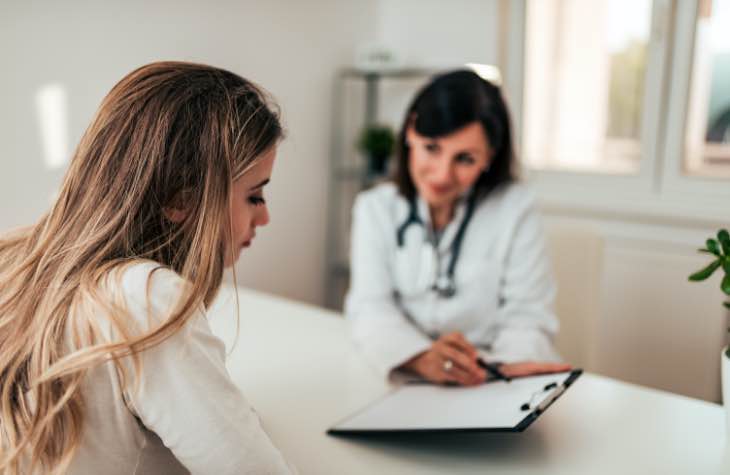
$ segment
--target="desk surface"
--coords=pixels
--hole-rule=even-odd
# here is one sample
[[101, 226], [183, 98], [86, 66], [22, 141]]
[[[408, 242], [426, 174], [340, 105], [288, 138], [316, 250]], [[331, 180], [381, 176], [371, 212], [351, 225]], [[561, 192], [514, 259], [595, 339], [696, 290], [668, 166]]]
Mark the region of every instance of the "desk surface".
[[304, 474], [442, 474], [446, 473], [541, 474], [631, 474], [635, 473], [690, 474], [730, 473], [730, 449], [726, 443], [724, 414], [722, 406], [587, 373], [523, 434], [455, 434], [341, 438], [325, 435], [329, 427], [391, 389], [367, 364], [349, 340], [347, 324], [340, 314], [251, 291], [239, 290], [240, 322], [238, 343], [230, 350], [237, 329], [232, 294], [225, 290], [211, 313], [211, 327], [226, 343], [230, 352], [228, 367], [233, 379], [260, 415], [265, 428], [282, 452]]

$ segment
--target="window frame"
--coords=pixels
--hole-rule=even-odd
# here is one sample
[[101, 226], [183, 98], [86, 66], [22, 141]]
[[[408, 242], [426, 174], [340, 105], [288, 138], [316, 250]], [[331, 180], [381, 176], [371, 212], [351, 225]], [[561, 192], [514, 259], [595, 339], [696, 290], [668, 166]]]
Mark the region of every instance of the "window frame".
[[[535, 188], [542, 205], [549, 211], [646, 219], [708, 225], [727, 222], [730, 215], [730, 179], [689, 176], [683, 173], [686, 115], [689, 100], [698, 0], [654, 0], [652, 7], [641, 131], [641, 156], [638, 173], [630, 175], [616, 175], [587, 171], [531, 169], [523, 164], [522, 173]], [[527, 0], [500, 0], [500, 15], [509, 26], [500, 33], [500, 67], [504, 72], [505, 93], [512, 112], [515, 138], [518, 148], [522, 143], [523, 105], [525, 60]]]
[[[662, 180], [664, 192], [675, 194], [691, 194], [704, 201], [730, 200], [730, 180], [726, 177], [712, 177], [685, 174], [683, 170], [685, 161], [687, 115], [691, 93], [695, 40], [699, 0], [678, 2], [675, 26], [675, 44], [672, 68], [670, 74], [670, 89], [668, 93], [667, 136]], [[730, 215], [730, 208], [725, 215]]]

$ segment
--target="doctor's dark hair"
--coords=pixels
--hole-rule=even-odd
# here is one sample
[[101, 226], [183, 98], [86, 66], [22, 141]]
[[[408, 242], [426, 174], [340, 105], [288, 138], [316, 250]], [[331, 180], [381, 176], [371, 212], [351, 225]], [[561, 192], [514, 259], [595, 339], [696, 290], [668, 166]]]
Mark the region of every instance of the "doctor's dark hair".
[[398, 138], [396, 148], [398, 161], [394, 179], [401, 195], [410, 200], [415, 199], [417, 192], [409, 170], [409, 147], [406, 140], [406, 131], [411, 125], [419, 135], [436, 138], [450, 134], [475, 121], [481, 124], [490, 145], [494, 152], [489, 168], [479, 176], [474, 186], [477, 199], [482, 199], [499, 185], [515, 180], [514, 167], [515, 160], [509, 114], [499, 88], [470, 70], [457, 70], [438, 75], [417, 94], [407, 111]]

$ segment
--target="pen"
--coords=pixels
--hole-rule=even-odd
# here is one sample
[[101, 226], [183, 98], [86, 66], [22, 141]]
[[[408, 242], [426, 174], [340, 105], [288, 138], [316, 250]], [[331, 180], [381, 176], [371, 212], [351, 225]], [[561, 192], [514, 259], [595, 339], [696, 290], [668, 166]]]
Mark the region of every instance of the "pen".
[[493, 376], [494, 379], [498, 380], [502, 380], [509, 383], [512, 379], [504, 375], [499, 369], [499, 363], [488, 363], [480, 359], [476, 360], [480, 366], [489, 372], [489, 374]]

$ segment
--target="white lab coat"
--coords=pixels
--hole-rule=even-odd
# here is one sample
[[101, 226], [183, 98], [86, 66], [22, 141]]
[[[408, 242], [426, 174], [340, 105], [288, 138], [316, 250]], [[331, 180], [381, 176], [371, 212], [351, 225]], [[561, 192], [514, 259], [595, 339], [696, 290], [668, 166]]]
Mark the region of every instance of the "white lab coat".
[[361, 193], [354, 204], [351, 240], [351, 281], [344, 311], [351, 324], [352, 336], [370, 361], [386, 375], [412, 357], [427, 349], [438, 336], [455, 331], [462, 332], [468, 340], [479, 347], [486, 358], [493, 361], [560, 361], [551, 341], [559, 327], [552, 308], [556, 291], [551, 271], [543, 232], [532, 194], [524, 184], [516, 183], [500, 186], [477, 204], [465, 232], [455, 272], [456, 294], [450, 298], [439, 297], [431, 288], [437, 275], [445, 275], [450, 259], [452, 241], [464, 216], [466, 206], [463, 200], [458, 203], [452, 220], [443, 231], [437, 246], [432, 245], [430, 218], [427, 205], [420, 197], [417, 202], [419, 216], [426, 226], [411, 224], [405, 232], [403, 246], [399, 249], [396, 238], [397, 230], [407, 219], [410, 207], [391, 182]]

